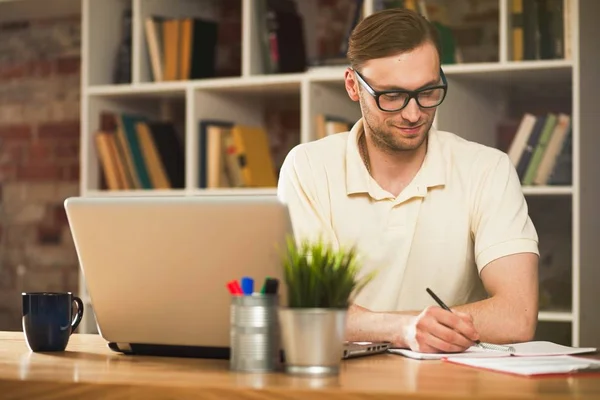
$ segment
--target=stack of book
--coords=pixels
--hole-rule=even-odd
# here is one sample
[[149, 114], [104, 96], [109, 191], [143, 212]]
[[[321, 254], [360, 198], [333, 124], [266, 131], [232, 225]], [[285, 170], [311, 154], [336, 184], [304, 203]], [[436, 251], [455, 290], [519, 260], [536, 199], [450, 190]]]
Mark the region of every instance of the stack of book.
[[267, 130], [262, 127], [239, 124], [227, 120], [208, 119], [199, 121], [199, 175], [198, 188], [256, 187], [276, 187], [277, 179]]
[[572, 184], [571, 173], [572, 169], [571, 130], [571, 118], [569, 114], [551, 112], [544, 115], [534, 115], [530, 113], [525, 113], [511, 142], [508, 151], [509, 158], [515, 167], [523, 185], [568, 185]]
[[149, 53], [152, 73], [154, 81], [188, 80], [214, 77], [216, 73], [216, 53], [218, 37], [218, 23], [200, 18], [187, 18], [181, 19], [153, 16], [145, 19], [145, 35]]
[[184, 158], [183, 146], [174, 126], [171, 122], [153, 121], [142, 116], [124, 113], [102, 112], [101, 117], [100, 129], [93, 135], [101, 168], [106, 185], [109, 190], [142, 189], [164, 189], [185, 188]]

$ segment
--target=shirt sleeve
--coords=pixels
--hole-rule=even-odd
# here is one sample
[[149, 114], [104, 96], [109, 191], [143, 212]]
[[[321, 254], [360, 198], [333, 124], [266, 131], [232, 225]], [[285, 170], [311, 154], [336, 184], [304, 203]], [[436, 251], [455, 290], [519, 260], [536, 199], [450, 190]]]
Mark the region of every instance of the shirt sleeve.
[[[330, 220], [330, 213], [327, 206], [326, 199], [318, 195], [319, 191], [318, 184], [324, 179], [318, 179], [318, 174], [312, 167], [307, 154], [298, 145], [288, 153], [281, 167], [277, 191], [278, 198], [288, 206], [295, 238], [297, 242], [304, 240], [315, 240], [320, 239], [335, 244], [335, 237]], [[320, 188], [320, 192], [325, 192], [327, 188]]]
[[472, 233], [474, 237], [474, 244], [475, 258], [478, 269], [480, 273], [485, 266], [496, 259], [509, 255], [520, 253], [534, 253], [539, 256], [537, 233], [528, 213], [528, 208], [517, 173], [509, 158], [505, 154], [501, 154], [497, 161], [483, 171], [475, 190], [474, 211], [472, 221]]

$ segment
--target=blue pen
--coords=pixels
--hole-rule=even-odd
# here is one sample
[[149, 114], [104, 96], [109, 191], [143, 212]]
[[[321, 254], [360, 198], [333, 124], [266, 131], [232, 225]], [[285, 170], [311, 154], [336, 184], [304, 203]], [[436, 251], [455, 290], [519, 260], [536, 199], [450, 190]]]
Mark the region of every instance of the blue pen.
[[254, 291], [254, 281], [252, 278], [248, 277], [243, 277], [241, 280], [241, 285], [244, 295], [252, 295]]

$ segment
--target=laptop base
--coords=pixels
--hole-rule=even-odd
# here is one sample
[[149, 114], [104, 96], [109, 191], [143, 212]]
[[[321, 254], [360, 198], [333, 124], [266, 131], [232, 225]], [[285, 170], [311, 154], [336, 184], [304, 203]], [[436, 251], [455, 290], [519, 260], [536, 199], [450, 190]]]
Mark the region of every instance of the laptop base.
[[215, 359], [221, 359], [228, 360], [230, 357], [230, 347], [215, 347], [193, 346], [166, 345], [148, 344], [122, 343], [108, 342], [108, 347], [113, 351], [127, 355], [143, 355], [148, 356], [171, 357], [196, 358]]

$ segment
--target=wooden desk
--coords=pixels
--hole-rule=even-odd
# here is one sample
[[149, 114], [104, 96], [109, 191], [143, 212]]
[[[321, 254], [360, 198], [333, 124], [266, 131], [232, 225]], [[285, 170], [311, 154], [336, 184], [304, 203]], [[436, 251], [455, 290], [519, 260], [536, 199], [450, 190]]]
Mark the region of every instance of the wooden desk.
[[131, 356], [117, 354], [109, 350], [102, 338], [96, 335], [73, 335], [65, 353], [33, 353], [28, 350], [22, 332], [0, 332], [0, 398], [17, 399], [149, 399], [280, 399], [367, 399], [418, 398], [537, 399], [600, 398], [600, 379], [591, 377], [545, 378], [517, 377], [434, 361], [415, 361], [391, 353], [344, 361], [341, 373], [338, 377], [318, 378], [295, 377], [282, 373], [260, 374], [236, 373], [228, 371], [228, 361]]

